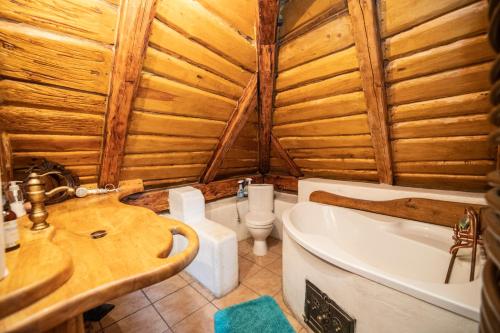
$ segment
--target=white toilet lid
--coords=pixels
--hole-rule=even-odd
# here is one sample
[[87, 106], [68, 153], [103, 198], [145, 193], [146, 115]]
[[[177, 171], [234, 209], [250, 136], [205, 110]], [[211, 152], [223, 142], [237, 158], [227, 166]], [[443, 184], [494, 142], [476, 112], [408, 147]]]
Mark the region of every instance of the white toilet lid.
[[272, 225], [275, 219], [275, 215], [272, 213], [268, 212], [262, 213], [250, 212], [246, 214], [245, 218], [246, 224], [251, 226], [260, 227]]

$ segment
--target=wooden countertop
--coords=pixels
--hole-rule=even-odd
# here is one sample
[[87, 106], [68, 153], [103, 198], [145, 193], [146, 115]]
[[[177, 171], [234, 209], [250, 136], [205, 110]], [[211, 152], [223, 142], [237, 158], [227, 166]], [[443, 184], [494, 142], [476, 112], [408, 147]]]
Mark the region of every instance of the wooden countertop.
[[[143, 191], [142, 181], [127, 181], [120, 184], [120, 192], [73, 199], [48, 207], [50, 228], [39, 232], [29, 230], [31, 223], [27, 217], [19, 219], [21, 238], [21, 249], [7, 253], [7, 265], [11, 274], [5, 279], [0, 281], [0, 332], [30, 332], [45, 331], [90, 309], [114, 298], [163, 280], [179, 272], [191, 262], [197, 254], [199, 243], [196, 232], [181, 222], [160, 217], [148, 209], [122, 204], [119, 199], [132, 193]], [[173, 246], [173, 234], [179, 233], [189, 240], [188, 247], [180, 253], [167, 258]], [[104, 229], [107, 233], [105, 237], [93, 239], [89, 233]]]

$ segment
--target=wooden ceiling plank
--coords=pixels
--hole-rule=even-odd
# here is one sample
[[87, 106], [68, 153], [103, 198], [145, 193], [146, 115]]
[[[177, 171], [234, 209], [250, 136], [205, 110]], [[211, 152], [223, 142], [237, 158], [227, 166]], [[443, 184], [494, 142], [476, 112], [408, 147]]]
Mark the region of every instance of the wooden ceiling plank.
[[276, 62], [276, 51], [277, 23], [279, 12], [279, 0], [258, 0], [258, 7], [257, 35], [258, 53], [259, 95], [259, 120], [260, 124], [259, 131], [259, 171], [263, 174], [268, 173], [270, 168], [270, 152], [274, 88], [275, 84]]
[[99, 185], [111, 184], [118, 185], [120, 171], [124, 153], [129, 116], [132, 108], [134, 97], [139, 83], [141, 71], [148, 43], [152, 22], [155, 16], [156, 0], [131, 0], [122, 2], [114, 64], [111, 79], [112, 85], [110, 91], [104, 136], [104, 141], [99, 179]]
[[333, 18], [329, 21], [320, 25], [296, 38], [285, 42], [280, 40], [280, 48], [278, 60], [279, 64], [279, 71], [282, 72], [315, 60], [349, 47], [353, 44], [353, 40], [351, 22], [348, 15], [340, 15]]
[[282, 39], [306, 27], [310, 26], [319, 20], [329, 17], [345, 8], [345, 2], [342, 0], [291, 0], [293, 1], [288, 1], [284, 7], [282, 15], [285, 18], [279, 32], [280, 36]]
[[283, 148], [279, 141], [271, 134], [271, 138], [272, 146], [279, 155], [281, 158], [285, 163], [291, 175], [298, 177], [302, 176], [302, 173], [300, 169], [290, 156], [287, 151]]
[[65, 166], [65, 167], [77, 165], [95, 165], [99, 163], [99, 159], [100, 151], [73, 151], [69, 152], [65, 151], [35, 151], [33, 152], [13, 152], [13, 159], [16, 169], [21, 168], [26, 168], [31, 166], [33, 162], [42, 157], [48, 160]]
[[255, 109], [257, 102], [257, 76], [255, 73], [252, 77], [246, 87], [224, 130], [211, 158], [207, 165], [207, 167], [201, 177], [202, 183], [209, 183], [213, 181], [228, 151], [233, 145], [242, 129], [245, 125], [250, 115], [251, 111]]
[[386, 98], [383, 65], [383, 58], [380, 46], [381, 41], [378, 30], [376, 7], [375, 1], [371, 0], [366, 1], [358, 0], [348, 0], [348, 6], [352, 24], [352, 29], [358, 56], [362, 81], [362, 85], [368, 109], [368, 119], [379, 177], [379, 181], [388, 184], [393, 184], [393, 175], [389, 137], [388, 122], [388, 114]]

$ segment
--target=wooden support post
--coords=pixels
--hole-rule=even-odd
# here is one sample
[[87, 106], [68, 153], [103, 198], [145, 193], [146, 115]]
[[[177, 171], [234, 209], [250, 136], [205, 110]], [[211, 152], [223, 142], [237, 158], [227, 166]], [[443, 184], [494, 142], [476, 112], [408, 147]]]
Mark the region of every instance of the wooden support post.
[[13, 176], [13, 165], [12, 150], [9, 136], [7, 132], [2, 132], [0, 136], [0, 157], [1, 179], [2, 182], [6, 183], [14, 179]]
[[232, 146], [246, 123], [252, 110], [254, 110], [257, 105], [257, 77], [254, 73], [244, 90], [242, 95], [227, 124], [215, 150], [211, 157], [203, 174], [201, 177], [202, 183], [208, 183], [213, 181], [223, 161], [226, 154]]
[[120, 16], [113, 69], [111, 77], [111, 86], [108, 103], [108, 107], [106, 119], [99, 180], [99, 185], [111, 184], [118, 185], [121, 167], [123, 159], [129, 118], [133, 102], [140, 78], [143, 63], [150, 34], [152, 22], [155, 16], [156, 0], [122, 0], [120, 7]]
[[359, 62], [362, 84], [368, 111], [368, 119], [380, 183], [393, 184], [393, 173], [391, 159], [391, 148], [389, 139], [388, 120], [388, 114], [385, 87], [383, 58], [380, 45], [380, 36], [378, 30], [375, 0], [348, 0], [348, 7], [352, 25], [352, 29]]
[[285, 162], [287, 167], [289, 170], [290, 174], [296, 177], [298, 177], [302, 176], [302, 173], [300, 169], [282, 146], [276, 137], [272, 134], [271, 135], [271, 140], [272, 146], [280, 156]]
[[270, 164], [270, 151], [272, 122], [273, 100], [273, 94], [275, 82], [276, 62], [276, 46], [277, 24], [279, 9], [279, 0], [259, 0], [257, 31], [258, 31], [257, 43], [258, 51], [259, 94], [259, 169], [262, 174], [269, 172]]

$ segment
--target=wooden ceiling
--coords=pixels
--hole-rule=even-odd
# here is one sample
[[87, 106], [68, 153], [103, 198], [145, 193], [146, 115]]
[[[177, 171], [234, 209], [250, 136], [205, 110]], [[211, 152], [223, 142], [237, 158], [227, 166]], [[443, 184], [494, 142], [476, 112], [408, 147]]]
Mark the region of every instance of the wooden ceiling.
[[460, 0], [422, 1], [396, 0], [365, 1], [355, 0], [289, 0], [281, 5], [281, 28], [275, 29], [279, 8], [277, 0], [39, 0], [0, 0], [0, 128], [2, 135], [2, 160], [15, 168], [26, 166], [36, 157], [43, 157], [66, 165], [85, 183], [111, 183], [123, 179], [142, 178], [146, 185], [156, 186], [212, 180], [259, 172], [298, 176], [313, 176], [415, 186], [482, 191], [486, 186], [485, 174], [494, 168], [498, 149], [488, 144], [488, 73], [493, 56], [486, 39], [486, 1]]

